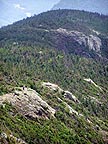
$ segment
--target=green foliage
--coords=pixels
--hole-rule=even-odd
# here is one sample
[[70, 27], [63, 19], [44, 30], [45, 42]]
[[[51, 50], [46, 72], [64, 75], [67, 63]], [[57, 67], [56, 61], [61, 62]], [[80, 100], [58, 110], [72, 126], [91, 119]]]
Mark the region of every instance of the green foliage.
[[[4, 94], [13, 92], [16, 87], [25, 86], [29, 87], [37, 91], [40, 95], [50, 106], [56, 110], [55, 118], [47, 120], [38, 119], [34, 121], [26, 118], [19, 113], [16, 108], [8, 104], [0, 107], [0, 133], [4, 132], [8, 133], [13, 133], [14, 136], [21, 138], [30, 144], [43, 144], [41, 143], [50, 144], [77, 144], [93, 143], [100, 144], [104, 143], [99, 128], [107, 132], [108, 132], [108, 62], [101, 59], [97, 60], [84, 58], [79, 56], [74, 53], [75, 46], [70, 44], [70, 39], [65, 43], [69, 51], [65, 51], [60, 44], [60, 51], [55, 43], [59, 37], [55, 32], [49, 32], [48, 30], [56, 29], [61, 28], [65, 28], [69, 30], [77, 30], [82, 32], [87, 35], [92, 33], [90, 29], [96, 30], [102, 33], [100, 36], [102, 40], [104, 48], [101, 54], [107, 56], [107, 40], [105, 35], [108, 33], [107, 24], [108, 26], [108, 17], [101, 15], [82, 11], [62, 10], [58, 10], [56, 11], [52, 11], [41, 14], [16, 23], [10, 26], [0, 29], [0, 98]], [[58, 90], [52, 91], [42, 86], [43, 81], [54, 83], [61, 87], [63, 90], [67, 90], [73, 93], [80, 102], [81, 103], [75, 103], [75, 102], [64, 97], [64, 92], [60, 93]], [[69, 108], [66, 107], [66, 103], [80, 114], [83, 114], [83, 116], [76, 115], [69, 112]], [[90, 78], [98, 85], [103, 89], [101, 90], [97, 87], [91, 83], [84, 81], [84, 78]], [[57, 100], [60, 98], [61, 102]], [[10, 144], [13, 142], [10, 140]], [[85, 50], [88, 52], [88, 49]], [[98, 129], [96, 125], [99, 127]]]
[[[106, 69], [107, 63], [99, 62], [100, 61], [95, 61], [92, 59], [80, 58], [82, 57], [71, 55], [73, 54], [65, 54], [60, 51], [55, 50], [47, 48], [31, 47], [18, 46], [14, 46], [14, 50], [12, 46], [12, 45], [5, 49], [1, 48], [2, 49], [0, 54], [3, 55], [0, 60], [1, 61], [0, 66], [0, 89], [1, 95], [5, 93], [12, 92], [14, 89], [14, 87], [22, 86], [25, 85], [35, 90], [44, 96], [45, 92], [45, 90], [41, 88], [41, 81], [48, 81], [57, 84], [62, 88], [65, 90], [69, 90], [70, 91], [80, 100], [83, 105], [82, 112], [83, 108], [86, 108], [91, 114], [95, 115], [97, 115], [100, 117], [108, 117], [105, 113], [107, 113], [107, 104], [108, 86], [107, 88], [108, 82], [108, 74]], [[84, 78], [90, 78], [104, 90], [102, 92], [98, 87], [97, 89], [94, 85], [84, 81]], [[103, 105], [101, 105], [97, 103], [93, 103], [91, 97], [94, 97], [99, 100], [102, 104]], [[4, 54], [7, 52], [8, 50], [8, 54]], [[48, 90], [47, 93], [49, 93]], [[14, 52], [15, 54], [12, 53]], [[76, 110], [76, 105], [75, 108]]]
[[[63, 36], [63, 34], [57, 33], [57, 31], [56, 30], [60, 28], [65, 29], [71, 31], [76, 31], [81, 32], [86, 35], [90, 35], [92, 34], [97, 36], [96, 31], [101, 34], [97, 35], [102, 41], [102, 45], [101, 49], [103, 56], [108, 58], [107, 52], [108, 53], [107, 45], [108, 37], [107, 39], [108, 29], [108, 16], [100, 15], [101, 14], [72, 10], [54, 10], [56, 11], [51, 11], [40, 14], [15, 23], [14, 24], [0, 29], [0, 47], [4, 46], [5, 44], [6, 48], [9, 44], [13, 44], [13, 51], [15, 45], [33, 46], [55, 48], [67, 52], [82, 55], [80, 56], [92, 57], [96, 58], [96, 54], [92, 51], [89, 51], [87, 46], [81, 45], [76, 42], [74, 42], [74, 39], [69, 36]], [[18, 62], [21, 59], [17, 59]], [[10, 54], [10, 58], [11, 60], [11, 56]], [[8, 49], [7, 52], [5, 53], [8, 53]]]
[[[0, 115], [1, 131], [4, 131], [9, 134], [8, 130], [14, 134], [14, 136], [22, 138], [22, 139], [31, 144], [39, 144], [43, 143], [48, 144], [49, 143], [56, 144], [54, 143], [65, 144], [78, 143], [80, 144], [85, 143], [89, 143], [87, 144], [94, 142], [99, 143], [97, 142], [103, 143], [100, 136], [93, 131], [93, 129], [89, 130], [89, 132], [88, 134], [88, 130], [84, 130], [85, 128], [81, 130], [81, 129], [77, 127], [77, 124], [73, 126], [76, 127], [76, 133], [73, 129], [67, 128], [67, 127], [63, 122], [56, 120], [58, 119], [44, 120], [32, 121], [25, 118], [17, 113], [17, 111], [10, 105], [6, 104], [5, 107], [6, 108], [0, 107]], [[85, 125], [83, 121], [80, 119], [80, 127], [82, 124], [82, 129], [84, 125]], [[12, 112], [12, 116], [11, 114]]]

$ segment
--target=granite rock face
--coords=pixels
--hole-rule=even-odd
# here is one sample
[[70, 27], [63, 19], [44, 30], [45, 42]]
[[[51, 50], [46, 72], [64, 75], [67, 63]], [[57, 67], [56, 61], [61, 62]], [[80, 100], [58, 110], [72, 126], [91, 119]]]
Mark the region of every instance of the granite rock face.
[[[28, 144], [23, 140], [21, 139], [16, 137], [12, 134], [8, 134], [4, 132], [3, 131], [0, 135], [0, 144], [9, 144], [11, 141], [11, 143], [15, 144], [13, 143], [18, 144]], [[9, 143], [8, 141], [9, 139], [10, 141]]]
[[[96, 35], [87, 35], [81, 32], [75, 31], [71, 31], [64, 29], [60, 28], [54, 31], [60, 34], [60, 36], [58, 37], [62, 38], [57, 43], [58, 47], [60, 45], [60, 41], [62, 41], [63, 38], [63, 40], [66, 39], [65, 41], [67, 41], [68, 38], [70, 44], [75, 46], [74, 52], [75, 50], [77, 54], [79, 52], [82, 54], [82, 51], [85, 53], [88, 48], [89, 51], [93, 51], [99, 56], [101, 56], [101, 52], [102, 42], [100, 38]], [[61, 42], [62, 46], [63, 49], [63, 44], [66, 45], [62, 42]], [[80, 52], [79, 49], [76, 48], [78, 47], [80, 48]], [[77, 46], [74, 45], [78, 44], [77, 45]], [[82, 50], [81, 52], [81, 47], [82, 49]]]
[[[73, 95], [70, 91], [66, 91], [61, 88], [57, 85], [49, 82], [44, 82], [43, 81], [42, 86], [47, 88], [53, 91], [59, 91], [57, 92], [62, 93], [64, 98], [67, 99], [71, 100], [76, 103], [80, 103], [80, 101], [76, 98], [77, 97]], [[59, 100], [61, 101], [60, 98]]]
[[50, 117], [54, 117], [55, 111], [54, 109], [45, 102], [35, 90], [28, 88], [24, 88], [20, 87], [22, 88], [17, 88], [19, 89], [14, 91], [16, 92], [4, 95], [1, 97], [0, 98], [0, 102], [1, 104], [6, 101], [10, 103], [18, 109], [18, 111], [26, 117], [31, 119], [42, 118], [49, 119]]

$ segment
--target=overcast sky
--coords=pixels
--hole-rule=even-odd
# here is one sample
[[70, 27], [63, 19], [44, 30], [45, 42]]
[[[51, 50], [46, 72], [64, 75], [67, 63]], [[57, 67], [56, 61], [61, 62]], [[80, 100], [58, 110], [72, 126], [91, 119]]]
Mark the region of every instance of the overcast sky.
[[59, 2], [59, 0], [0, 0], [0, 26], [2, 26], [13, 23], [14, 22], [22, 19], [28, 17], [35, 15], [33, 14], [38, 14], [45, 11], [50, 10], [53, 6], [55, 4]]

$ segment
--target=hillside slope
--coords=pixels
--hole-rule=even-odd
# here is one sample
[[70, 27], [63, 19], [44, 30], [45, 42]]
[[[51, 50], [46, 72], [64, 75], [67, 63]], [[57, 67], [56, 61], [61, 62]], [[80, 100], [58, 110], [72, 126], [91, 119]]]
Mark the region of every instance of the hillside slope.
[[107, 47], [108, 41], [107, 35], [108, 31], [107, 27], [108, 17], [86, 12], [67, 10], [58, 10], [56, 11], [50, 11], [18, 22], [4, 28], [0, 29], [0, 142], [4, 144], [17, 144], [21, 143], [36, 144], [57, 144], [55, 143], [64, 144], [74, 143], [79, 144], [85, 143], [92, 144], [92, 143], [99, 144], [108, 144], [108, 67], [108, 58]]
[[91, 58], [103, 57], [108, 58], [108, 49], [107, 44], [108, 46], [108, 40], [107, 36], [108, 32], [108, 17], [102, 15], [80, 11], [64, 10], [58, 10], [54, 11], [51, 11], [43, 13], [38, 15], [18, 22], [12, 25], [0, 29], [0, 43], [1, 45], [7, 42], [12, 44], [13, 43], [17, 43], [17, 42], [26, 44], [27, 45], [35, 45], [43, 47], [43, 46], [48, 47], [56, 48], [57, 49], [62, 50], [65, 52], [73, 53], [77, 55], [83, 56]]
[[[0, 139], [2, 143], [18, 143], [16, 144], [28, 142], [29, 143], [41, 144], [42, 143], [60, 143], [60, 144], [64, 143], [68, 144], [69, 143], [101, 143], [107, 143], [107, 135], [108, 135], [106, 122], [97, 117], [95, 117], [89, 114], [87, 114], [87, 108], [82, 109], [82, 104], [71, 92], [67, 91], [65, 91], [58, 86], [54, 84], [45, 82], [41, 84], [41, 90], [39, 95], [35, 90], [29, 88], [23, 88], [25, 89], [18, 87], [14, 89], [17, 89], [13, 93], [6, 95], [1, 96], [0, 98], [0, 102], [2, 102], [2, 106], [0, 108], [1, 113], [0, 117], [1, 127], [1, 134]], [[102, 103], [97, 100], [93, 99], [97, 104], [101, 104]], [[50, 104], [53, 108], [49, 107]], [[6, 102], [10, 102], [10, 106], [8, 103]], [[41, 100], [44, 99], [45, 101]]]

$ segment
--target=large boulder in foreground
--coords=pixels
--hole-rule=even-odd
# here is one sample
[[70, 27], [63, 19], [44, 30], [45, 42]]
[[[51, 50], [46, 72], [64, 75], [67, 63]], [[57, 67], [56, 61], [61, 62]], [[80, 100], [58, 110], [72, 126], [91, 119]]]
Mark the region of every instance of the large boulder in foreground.
[[8, 102], [10, 103], [18, 109], [18, 111], [26, 117], [31, 119], [42, 118], [49, 119], [50, 117], [54, 117], [55, 111], [54, 109], [45, 102], [35, 90], [28, 88], [24, 88], [20, 87], [22, 88], [17, 88], [14, 93], [7, 94], [0, 97], [0, 104], [3, 104], [3, 102]]

